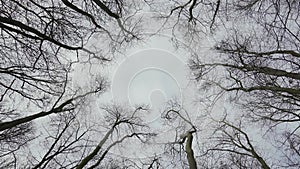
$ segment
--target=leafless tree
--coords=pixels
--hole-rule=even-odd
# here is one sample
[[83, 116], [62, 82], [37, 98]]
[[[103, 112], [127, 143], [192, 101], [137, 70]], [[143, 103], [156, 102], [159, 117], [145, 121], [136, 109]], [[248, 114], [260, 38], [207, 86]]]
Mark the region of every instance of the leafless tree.
[[[217, 42], [213, 50], [217, 53], [214, 59], [208, 60], [196, 55], [190, 65], [199, 83], [207, 87], [218, 89], [219, 93], [227, 93], [227, 97], [230, 98], [232, 103], [237, 103], [237, 106], [242, 106], [241, 113], [244, 117], [248, 117], [253, 123], [262, 124], [265, 132], [260, 135], [273, 133], [272, 137], [276, 138], [274, 143], [278, 149], [282, 151], [286, 159], [280, 162], [279, 166], [290, 167], [299, 167], [299, 157], [294, 147], [295, 143], [299, 141], [299, 83], [299, 55], [299, 3], [295, 1], [242, 1], [228, 4], [232, 7], [232, 11], [235, 15], [239, 14], [239, 19], [247, 19], [247, 22], [237, 20], [236, 23], [232, 24], [232, 28], [226, 28], [227, 37]], [[284, 132], [276, 132], [281, 126], [287, 126]], [[249, 25], [243, 27], [245, 23]], [[293, 138], [291, 143], [289, 138]]]
[[[165, 111], [162, 115], [163, 119], [172, 124], [176, 126], [176, 128], [174, 128], [175, 135], [174, 141], [168, 141], [165, 145], [165, 154], [169, 155], [170, 156], [171, 155], [172, 160], [171, 165], [174, 167], [187, 167], [191, 169], [197, 169], [198, 164], [197, 166], [196, 156], [193, 149], [193, 143], [195, 143], [193, 140], [196, 134], [197, 130], [197, 128], [193, 123], [186, 110], [183, 109], [178, 103], [174, 102], [169, 102], [170, 105]], [[184, 158], [184, 153], [186, 158]]]
[[[146, 129], [148, 128], [139, 117], [141, 112], [145, 110], [141, 107], [138, 107], [130, 112], [122, 107], [118, 106], [112, 106], [104, 108], [107, 113], [106, 121], [108, 124], [107, 130], [104, 135], [102, 139], [98, 140], [97, 144], [78, 164], [75, 168], [82, 168], [89, 165], [89, 168], [94, 168], [98, 166], [106, 161], [105, 157], [109, 155], [110, 149], [111, 149], [118, 144], [125, 142], [130, 139], [137, 139], [143, 143], [145, 143], [151, 136], [155, 136], [155, 133], [147, 132]], [[113, 139], [110, 142], [109, 139]], [[88, 164], [92, 162], [94, 164]]]
[[[63, 0], [55, 1], [51, 0], [41, 1], [30, 0], [22, 1], [15, 0], [11, 1], [0, 1], [0, 49], [1, 53], [0, 72], [0, 102], [1, 110], [0, 114], [1, 122], [1, 156], [4, 161], [1, 160], [1, 167], [16, 167], [20, 149], [30, 141], [36, 137], [34, 121], [43, 117], [48, 117], [62, 113], [71, 113], [77, 110], [87, 98], [103, 92], [107, 86], [104, 78], [96, 79], [93, 83], [92, 87], [83, 89], [72, 86], [72, 75], [73, 64], [85, 62], [102, 64], [109, 61], [113, 58], [113, 52], [121, 49], [124, 45], [141, 38], [138, 28], [138, 24], [132, 17], [139, 8], [139, 3], [119, 1], [108, 2], [97, 0], [83, 1], [73, 1]], [[66, 141], [57, 149], [54, 148], [62, 138], [66, 139], [73, 138], [73, 135], [65, 135], [66, 129], [70, 128], [70, 124], [75, 122], [69, 120], [60, 125], [58, 132], [53, 137], [57, 139], [53, 141], [53, 147], [49, 147], [49, 151], [35, 167], [46, 167], [51, 160], [55, 160], [55, 153], [62, 154], [74, 143]], [[52, 165], [59, 165], [58, 161]], [[102, 43], [98, 42], [100, 38]], [[110, 55], [105, 56], [108, 52]]]
[[215, 141], [217, 142], [213, 147], [208, 149], [207, 151], [211, 151], [228, 152], [228, 156], [229, 154], [232, 159], [228, 160], [230, 162], [230, 166], [232, 167], [234, 166], [238, 168], [240, 167], [245, 168], [258, 168], [259, 166], [262, 168], [268, 169], [270, 168], [266, 161], [265, 160], [257, 151], [255, 146], [253, 145], [252, 140], [248, 134], [244, 131], [243, 131], [240, 123], [238, 127], [230, 123], [225, 120], [219, 121], [220, 125], [215, 131], [214, 134], [210, 140], [213, 142]]
[[155, 164], [157, 160], [153, 159], [152, 163], [148, 164], [145, 162], [137, 160], [133, 160], [128, 157], [118, 155], [117, 149], [112, 152], [112, 149], [121, 144], [125, 144], [131, 140], [134, 139], [144, 144], [149, 139], [156, 135], [146, 130], [149, 128], [139, 119], [140, 111], [145, 111], [141, 107], [134, 109], [125, 110], [124, 106], [118, 106], [116, 105], [103, 108], [104, 112], [102, 114], [106, 117], [99, 119], [98, 123], [89, 123], [82, 118], [86, 115], [84, 107], [77, 112], [73, 112], [61, 113], [53, 118], [49, 127], [44, 130], [48, 133], [39, 140], [45, 148], [39, 148], [45, 152], [40, 154], [32, 153], [28, 159], [29, 163], [27, 164], [29, 168], [54, 168], [58, 167], [63, 168], [100, 168], [111, 165], [111, 169], [118, 166], [125, 166], [136, 165], [137, 168], [143, 166], [150, 166]]

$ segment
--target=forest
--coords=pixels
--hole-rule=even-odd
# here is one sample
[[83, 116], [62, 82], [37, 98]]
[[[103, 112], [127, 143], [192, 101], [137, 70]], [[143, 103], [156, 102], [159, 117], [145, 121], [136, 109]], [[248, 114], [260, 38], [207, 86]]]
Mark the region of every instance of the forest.
[[[292, 0], [131, 0], [0, 0], [0, 168], [7, 169], [77, 168], [138, 169], [178, 168], [201, 169], [281, 169], [300, 169], [300, 1]], [[183, 98], [167, 98], [160, 109], [155, 109], [148, 103], [135, 104], [118, 100], [120, 93], [115, 93], [113, 98], [109, 97], [112, 89], [122, 90], [129, 87], [117, 80], [128, 75], [129, 69], [123, 68], [120, 60], [130, 61], [131, 72], [140, 78], [136, 68], [145, 70], [150, 66], [166, 80], [170, 74], [169, 82], [165, 82], [165, 94], [175, 89]], [[140, 88], [134, 87], [129, 89], [137, 92], [136, 100], [147, 100], [148, 95], [144, 94], [144, 87], [155, 81], [144, 73]], [[146, 45], [154, 39], [171, 48], [166, 50], [154, 49]], [[147, 50], [143, 56], [133, 57], [132, 50]], [[187, 57], [179, 62], [174, 53], [179, 53], [183, 51]], [[158, 66], [172, 68], [175, 73], [169, 73]], [[185, 80], [176, 77], [182, 72], [186, 73]], [[181, 85], [184, 80], [188, 83], [188, 91]], [[153, 114], [157, 116], [153, 122], [147, 117]], [[123, 74], [119, 76], [111, 70], [119, 70]]]

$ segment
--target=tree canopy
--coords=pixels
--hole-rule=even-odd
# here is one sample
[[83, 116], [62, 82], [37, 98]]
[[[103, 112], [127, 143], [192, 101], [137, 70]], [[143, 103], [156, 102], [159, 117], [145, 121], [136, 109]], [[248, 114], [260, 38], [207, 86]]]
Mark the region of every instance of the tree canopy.
[[[296, 0], [210, 0], [134, 1], [114, 0], [110, 1], [98, 0], [39, 0], [10, 1], [0, 0], [0, 146], [0, 168], [188, 168], [192, 169], [201, 168], [300, 168], [300, 18], [300, 2]], [[169, 134], [159, 133], [143, 119], [143, 115], [152, 111], [147, 105], [130, 105], [113, 101], [109, 104], [102, 104], [97, 100], [110, 90], [109, 75], [98, 69], [92, 67], [109, 67], [115, 63], [119, 55], [146, 42], [152, 37], [157, 37], [166, 32], [170, 35], [170, 41], [176, 48], [185, 50], [189, 57], [187, 63], [192, 83], [198, 87], [192, 90], [197, 98], [188, 97], [196, 104], [191, 108], [183, 103], [171, 99], [160, 113], [161, 128], [172, 128]], [[74, 81], [79, 64], [89, 69], [89, 74], [79, 74], [84, 82], [84, 75], [89, 77], [88, 85], [76, 85]], [[140, 151], [139, 158], [130, 156], [136, 151]], [[159, 28], [153, 33], [147, 32], [151, 27]], [[204, 51], [203, 46], [209, 46]]]

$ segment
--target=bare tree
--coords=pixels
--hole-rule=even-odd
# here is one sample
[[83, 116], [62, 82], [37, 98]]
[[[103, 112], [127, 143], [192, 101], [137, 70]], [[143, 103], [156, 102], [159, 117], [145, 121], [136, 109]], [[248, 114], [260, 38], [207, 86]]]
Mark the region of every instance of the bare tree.
[[[50, 118], [50, 114], [59, 116], [59, 113], [68, 113], [77, 112], [85, 100], [96, 94], [100, 94], [106, 89], [106, 82], [104, 78], [96, 79], [90, 87], [85, 89], [72, 87], [72, 70], [75, 63], [85, 62], [102, 64], [109, 61], [113, 58], [113, 52], [121, 49], [124, 45], [141, 38], [138, 28], [138, 24], [132, 17], [139, 8], [139, 3], [133, 2], [128, 3], [123, 1], [104, 2], [99, 0], [83, 1], [73, 1], [63, 0], [55, 1], [51, 0], [43, 1], [28, 0], [22, 1], [12, 0], [14, 1], [0, 1], [0, 47], [1, 51], [0, 74], [0, 89], [1, 93], [0, 100], [1, 111], [0, 115], [1, 121], [1, 154], [1, 167], [15, 167], [20, 157], [19, 153], [26, 143], [39, 136], [36, 135], [34, 121], [43, 117]], [[53, 147], [49, 147], [49, 151], [35, 167], [46, 167], [51, 160], [55, 160], [55, 152], [62, 155], [73, 144], [67, 141], [55, 150], [58, 141], [66, 137], [74, 137], [66, 135], [65, 130], [70, 128], [71, 119], [69, 122], [64, 122], [65, 126], [57, 129], [60, 133], [55, 134]], [[103, 45], [99, 48], [96, 43], [100, 38]], [[51, 165], [60, 165], [60, 161]], [[110, 55], [105, 56], [108, 52]]]
[[43, 168], [54, 167], [58, 166], [62, 168], [67, 168], [73, 166], [81, 159], [75, 157], [82, 152], [84, 152], [90, 142], [87, 138], [88, 133], [91, 132], [91, 128], [84, 127], [83, 121], [80, 121], [75, 115], [80, 112], [69, 112], [60, 114], [51, 120], [50, 129], [49, 127], [45, 129], [47, 133], [44, 140], [41, 139], [45, 148], [40, 148], [46, 150], [44, 154], [40, 157], [33, 154], [32, 153], [32, 157], [28, 158], [30, 168]]
[[[231, 99], [231, 103], [239, 103], [235, 106], [243, 107], [239, 110], [244, 117], [248, 117], [254, 123], [263, 124], [264, 131], [261, 135], [268, 134], [275, 138], [275, 144], [277, 148], [285, 154], [286, 160], [279, 162], [278, 166], [291, 167], [295, 167], [299, 165], [296, 159], [300, 160], [293, 146], [298, 141], [299, 125], [299, 69], [299, 26], [298, 22], [299, 8], [299, 4], [295, 1], [240, 1], [240, 2], [227, 4], [232, 6], [232, 13], [239, 14], [239, 17], [248, 20], [248, 22], [243, 21], [232, 24], [232, 28], [225, 28], [228, 35], [217, 43], [213, 50], [217, 53], [215, 58], [210, 60], [202, 58], [196, 55], [192, 60], [190, 65], [199, 83], [206, 87], [213, 88], [219, 93], [227, 93], [227, 97]], [[277, 133], [280, 127], [287, 126], [283, 132]], [[243, 23], [248, 25], [248, 27], [243, 27]], [[293, 138], [292, 143], [287, 140]], [[288, 161], [289, 164], [282, 165]]]
[[[132, 138], [139, 139], [142, 143], [147, 141], [150, 137], [155, 135], [155, 133], [146, 132], [145, 129], [149, 128], [143, 123], [139, 117], [140, 111], [144, 111], [142, 107], [137, 108], [131, 112], [129, 112], [123, 108], [118, 106], [112, 106], [104, 108], [107, 113], [106, 121], [108, 122], [109, 126], [107, 127], [107, 131], [104, 135], [102, 139], [100, 139], [98, 143], [78, 164], [75, 168], [82, 168], [89, 165], [89, 168], [94, 168], [98, 166], [105, 161], [105, 157], [109, 155], [109, 151], [116, 145], [126, 141]], [[90, 165], [91, 161], [95, 164]], [[113, 140], [109, 141], [109, 139], [110, 138]], [[106, 147], [105, 144], [109, 144]], [[115, 137], [114, 135], [115, 132]]]
[[[210, 148], [206, 151], [214, 151], [227, 152], [232, 155], [231, 156], [233, 159], [228, 160], [231, 162], [234, 162], [234, 166], [232, 163], [231, 166], [233, 166], [247, 168], [256, 168], [261, 165], [261, 168], [267, 169], [271, 168], [269, 166], [263, 157], [259, 154], [254, 146], [250, 137], [246, 132], [242, 130], [241, 124], [238, 125], [240, 126], [236, 126], [230, 123], [225, 120], [221, 120], [223, 121], [220, 121], [220, 126], [215, 130], [214, 134], [210, 140], [212, 141], [216, 141], [217, 143], [212, 147], [214, 148]], [[242, 160], [253, 161], [257, 161], [252, 163], [252, 162], [247, 164], [245, 161], [240, 161], [237, 156], [241, 156], [242, 158], [247, 157], [247, 158]], [[248, 158], [252, 158], [254, 160], [252, 160]]]
[[[107, 41], [118, 45], [133, 38], [137, 38], [132, 29], [127, 27], [122, 19], [121, 14], [125, 17], [130, 14], [128, 7], [135, 4], [129, 4], [119, 1], [112, 3], [104, 3], [98, 0], [90, 1], [86, 1], [80, 6], [75, 1], [71, 3], [65, 0], [61, 1], [47, 1], [38, 3], [32, 0], [21, 3], [17, 1], [1, 2], [1, 9], [3, 9], [0, 16], [1, 38], [1, 54], [2, 58], [1, 67], [1, 103], [9, 104], [23, 102], [34, 103], [35, 106], [42, 108], [55, 104], [57, 98], [60, 98], [65, 91], [66, 84], [70, 79], [69, 74], [72, 64], [81, 60], [86, 56], [89, 61], [97, 59], [101, 62], [110, 60], [110, 58], [105, 58], [99, 49], [95, 48], [94, 43], [95, 38], [102, 38]], [[106, 24], [114, 20], [119, 30], [109, 30], [98, 24]], [[67, 56], [71, 53], [74, 57]]]
[[[174, 141], [170, 141], [165, 144], [165, 153], [171, 155], [173, 160], [172, 161], [174, 167], [178, 167], [178, 165], [182, 167], [188, 167], [191, 169], [197, 169], [198, 164], [197, 166], [196, 156], [193, 149], [193, 138], [197, 131], [197, 129], [186, 110], [183, 109], [178, 103], [174, 102], [170, 102], [170, 107], [166, 108], [166, 109], [162, 116], [164, 120], [176, 126], [176, 128], [174, 128], [175, 135]], [[182, 158], [182, 156], [185, 151], [186, 157], [187, 158]]]
[[[95, 168], [107, 166], [109, 164], [116, 167], [118, 166], [135, 165], [138, 167], [146, 164], [147, 163], [142, 163], [137, 160], [132, 160], [128, 157], [118, 155], [115, 148], [114, 152], [111, 150], [120, 144], [126, 144], [133, 139], [137, 140], [142, 144], [146, 143], [148, 139], [156, 135], [155, 134], [147, 131], [147, 127], [138, 117], [143, 109], [140, 107], [132, 110], [130, 109], [126, 110], [123, 106], [116, 106], [108, 106], [104, 108], [102, 113], [105, 117], [101, 119], [100, 118], [98, 123], [89, 123], [82, 118], [87, 115], [85, 113], [81, 113], [86, 111], [84, 107], [77, 112], [73, 112], [61, 113], [53, 118], [50, 125], [44, 130], [48, 133], [39, 140], [44, 146], [44, 153], [40, 155], [33, 153], [28, 158], [29, 163], [27, 164], [29, 168], [47, 168], [51, 167], [70, 168]], [[158, 160], [154, 160], [152, 166]]]

